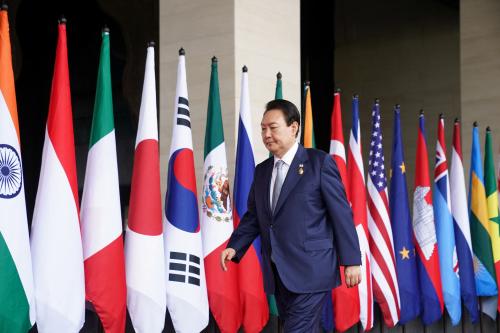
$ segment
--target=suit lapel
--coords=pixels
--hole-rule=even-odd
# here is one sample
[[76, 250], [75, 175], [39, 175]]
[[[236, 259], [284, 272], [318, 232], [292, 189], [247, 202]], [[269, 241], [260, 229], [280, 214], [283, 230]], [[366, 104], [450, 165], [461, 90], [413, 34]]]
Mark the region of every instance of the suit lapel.
[[269, 216], [272, 216], [272, 214], [270, 202], [270, 187], [272, 175], [272, 173], [274, 166], [274, 158], [272, 157], [270, 158], [269, 158], [266, 166], [265, 167], [265, 174], [263, 178], [265, 182], [265, 187], [264, 185], [265, 192], [263, 196], [265, 200], [264, 205]]
[[[274, 215], [276, 215], [282, 207], [288, 196], [302, 176], [298, 171], [300, 164], [304, 164], [308, 159], [307, 150], [301, 145], [299, 145], [297, 152], [290, 166], [285, 179], [274, 211]], [[268, 198], [269, 196], [269, 190], [268, 192]], [[268, 199], [268, 205], [269, 203], [269, 197]], [[304, 170], [307, 171], [307, 169]]]

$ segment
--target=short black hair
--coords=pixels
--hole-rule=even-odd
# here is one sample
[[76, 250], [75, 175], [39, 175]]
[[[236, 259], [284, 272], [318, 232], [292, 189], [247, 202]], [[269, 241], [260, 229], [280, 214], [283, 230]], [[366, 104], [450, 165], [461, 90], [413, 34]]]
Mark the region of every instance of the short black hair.
[[265, 109], [264, 114], [271, 110], [280, 110], [284, 116], [287, 126], [290, 126], [293, 122], [297, 122], [300, 128], [300, 114], [296, 106], [291, 102], [287, 100], [281, 99], [276, 99], [267, 103]]

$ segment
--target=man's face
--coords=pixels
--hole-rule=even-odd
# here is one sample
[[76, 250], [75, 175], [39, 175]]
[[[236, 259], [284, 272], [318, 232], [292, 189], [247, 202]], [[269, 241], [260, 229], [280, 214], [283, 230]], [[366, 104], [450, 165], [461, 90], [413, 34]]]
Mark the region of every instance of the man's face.
[[284, 154], [288, 151], [295, 142], [298, 129], [298, 123], [294, 122], [289, 126], [287, 126], [283, 113], [279, 110], [275, 109], [276, 110], [270, 110], [264, 113], [261, 123], [261, 134], [264, 145], [271, 153], [279, 158], [282, 158]]

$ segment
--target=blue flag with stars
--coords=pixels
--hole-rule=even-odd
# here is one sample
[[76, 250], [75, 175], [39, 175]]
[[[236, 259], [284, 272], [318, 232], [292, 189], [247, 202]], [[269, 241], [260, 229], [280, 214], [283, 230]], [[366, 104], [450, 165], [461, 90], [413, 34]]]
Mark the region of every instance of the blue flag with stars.
[[389, 197], [390, 213], [395, 251], [396, 259], [396, 267], [399, 289], [401, 310], [399, 323], [404, 324], [414, 319], [419, 316], [421, 310], [419, 285], [417, 279], [417, 270], [416, 255], [412, 232], [412, 222], [410, 214], [406, 178], [406, 172], [400, 123], [400, 111], [399, 106], [396, 106], [394, 112], [394, 126], [391, 169], [391, 177]]

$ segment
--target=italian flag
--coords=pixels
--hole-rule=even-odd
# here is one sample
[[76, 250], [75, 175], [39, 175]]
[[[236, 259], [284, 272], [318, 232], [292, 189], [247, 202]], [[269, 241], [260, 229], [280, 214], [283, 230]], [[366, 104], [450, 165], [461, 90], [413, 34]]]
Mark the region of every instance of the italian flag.
[[8, 14], [6, 9], [1, 9], [0, 14], [0, 213], [0, 332], [27, 332], [35, 322], [34, 290], [27, 219], [25, 201], [23, 173], [20, 148], [18, 118], [11, 55], [9, 31]]
[[126, 315], [126, 290], [122, 228], [115, 136], [111, 85], [109, 32], [105, 30], [102, 37], [100, 61], [98, 72], [96, 95], [83, 193], [81, 211], [82, 236], [85, 276], [85, 282], [86, 300], [92, 304], [102, 322], [105, 332], [124, 332]]

